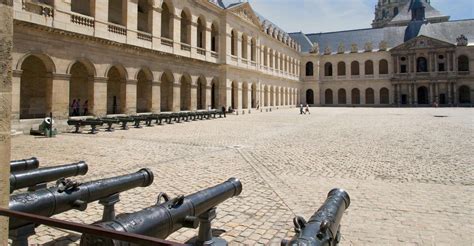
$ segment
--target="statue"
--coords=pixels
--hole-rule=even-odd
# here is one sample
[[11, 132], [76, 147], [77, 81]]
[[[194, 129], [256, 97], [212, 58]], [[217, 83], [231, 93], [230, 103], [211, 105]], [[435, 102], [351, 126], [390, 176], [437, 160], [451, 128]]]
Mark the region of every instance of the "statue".
[[365, 52], [371, 52], [373, 50], [373, 46], [372, 42], [367, 42], [365, 45]]
[[468, 45], [468, 41], [467, 37], [463, 34], [461, 34], [457, 39], [457, 46], [466, 46]]
[[315, 44], [314, 42], [310, 51], [310, 53], [315, 54], [319, 54], [319, 48], [320, 50], [319, 43], [315, 42]]
[[340, 42], [338, 48], [338, 53], [344, 53], [345, 51], [345, 47], [343, 42]]
[[354, 44], [351, 44], [351, 52], [353, 53], [357, 53], [358, 51], [358, 47], [356, 43], [352, 43]]
[[329, 46], [326, 46], [325, 50], [324, 48], [324, 54], [326, 55], [330, 55], [332, 52], [331, 48]]
[[383, 51], [387, 50], [387, 47], [388, 45], [386, 41], [382, 40], [379, 44], [379, 50]]

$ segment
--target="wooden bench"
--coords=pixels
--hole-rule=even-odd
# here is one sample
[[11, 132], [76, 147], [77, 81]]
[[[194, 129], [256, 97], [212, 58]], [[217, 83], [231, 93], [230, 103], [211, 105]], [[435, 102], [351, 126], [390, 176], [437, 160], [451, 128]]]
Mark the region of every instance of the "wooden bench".
[[105, 123], [103, 121], [96, 119], [91, 119], [79, 120], [71, 119], [67, 121], [67, 123], [68, 125], [76, 127], [74, 133], [80, 133], [79, 130], [81, 127], [90, 126], [91, 126], [91, 130], [90, 130], [89, 134], [95, 134], [99, 131], [97, 131], [97, 126], [101, 126]]

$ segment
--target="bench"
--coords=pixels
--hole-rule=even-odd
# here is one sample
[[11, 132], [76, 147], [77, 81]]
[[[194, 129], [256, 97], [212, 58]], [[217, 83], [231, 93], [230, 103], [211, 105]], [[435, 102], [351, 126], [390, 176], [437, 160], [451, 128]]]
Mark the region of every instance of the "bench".
[[79, 120], [71, 119], [67, 121], [67, 124], [70, 126], [74, 126], [75, 128], [74, 134], [75, 133], [80, 133], [79, 130], [82, 127], [87, 126], [91, 126], [91, 130], [90, 130], [89, 134], [95, 134], [99, 131], [97, 131], [97, 126], [101, 126], [105, 123], [102, 121], [97, 119], [93, 119]]

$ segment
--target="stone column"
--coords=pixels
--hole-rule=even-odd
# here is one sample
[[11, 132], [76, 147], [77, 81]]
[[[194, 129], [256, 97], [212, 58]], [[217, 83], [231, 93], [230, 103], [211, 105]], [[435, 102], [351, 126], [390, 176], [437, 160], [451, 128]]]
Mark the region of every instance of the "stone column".
[[[180, 88], [181, 90], [181, 84], [178, 79], [178, 81], [173, 83], [173, 100], [172, 111], [175, 112], [180, 112], [181, 108], [181, 104], [180, 106], [181, 100], [181, 93]], [[176, 77], [175, 75], [175, 78], [179, 78], [182, 76]]]
[[[10, 171], [11, 143], [10, 136], [11, 132], [12, 82], [12, 58], [11, 54], [13, 46], [13, 2], [10, 0], [0, 0], [0, 30], [0, 114], [0, 207], [4, 208], [8, 208], [9, 202], [9, 179]], [[4, 217], [0, 217], [0, 245], [8, 245], [8, 219]]]
[[429, 90], [430, 96], [429, 94], [430, 103], [434, 101], [435, 97], [434, 96], [435, 92], [434, 94], [434, 84], [430, 83], [429, 86]]
[[438, 83], [436, 83], [434, 84], [435, 88], [435, 99], [439, 104], [440, 100], [440, 95], [439, 90], [440, 84]]
[[451, 90], [452, 88], [452, 87], [450, 82], [448, 82], [447, 84], [446, 82], [447, 92], [447, 96], [448, 104], [451, 105], [452, 105], [453, 102], [452, 97], [453, 99], [452, 94]]
[[132, 44], [134, 44], [137, 40], [137, 33], [131, 30], [138, 30], [138, 1], [130, 1], [126, 0], [126, 8], [123, 8], [123, 11], [125, 11], [126, 21], [125, 25], [127, 28], [127, 43]]
[[105, 77], [95, 77], [93, 81], [94, 92], [93, 95], [93, 102], [90, 110], [92, 114], [98, 117], [101, 117], [107, 115], [107, 80], [109, 80]]
[[152, 109], [152, 113], [160, 113], [161, 111], [161, 82], [159, 81], [152, 81]]
[[70, 75], [62, 74], [54, 74], [52, 79], [51, 104], [51, 111], [53, 115], [53, 118], [61, 120], [69, 118], [69, 89]]
[[128, 115], [135, 114], [137, 111], [137, 80], [127, 80], [126, 82], [126, 86], [125, 93], [126, 91], [125, 100], [125, 108], [124, 113]]
[[191, 56], [194, 57], [197, 55], [197, 51], [196, 48], [198, 47], [197, 42], [198, 42], [197, 31], [197, 17], [193, 16], [191, 16], [191, 21], [190, 25], [191, 29], [190, 34], [190, 43], [191, 47], [197, 47], [191, 49]]
[[252, 85], [250, 82], [248, 87], [247, 94], [247, 108], [249, 112], [251, 108], [252, 110]]
[[451, 52], [452, 58], [452, 67], [451, 71], [457, 71], [457, 67], [456, 58], [454, 51]]
[[12, 106], [11, 112], [11, 116], [12, 120], [16, 120], [20, 119], [20, 95], [21, 81], [22, 71], [20, 70], [15, 70], [14, 72], [13, 70], [12, 85], [12, 99], [11, 108]]
[[95, 36], [98, 37], [103, 38], [107, 38], [109, 37], [108, 30], [108, 10], [109, 0], [103, 0], [99, 1], [95, 1], [95, 8], [94, 10], [96, 23], [95, 21]]
[[225, 84], [226, 86], [226, 106], [225, 104], [226, 110], [232, 105], [232, 96], [233, 98], [232, 91], [232, 81], [229, 79], [228, 78]]
[[238, 31], [236, 31], [237, 35], [237, 43], [236, 56], [240, 58], [239, 61], [243, 58], [242, 55], [242, 32]]
[[238, 87], [237, 92], [237, 111], [240, 112], [242, 111], [243, 100], [242, 99], [242, 87], [243, 83], [241, 82], [237, 82]]
[[[205, 96], [206, 94], [206, 98], [205, 102], [206, 102], [205, 108], [208, 109], [208, 106], [211, 106], [212, 109], [214, 105], [212, 105], [212, 84], [211, 84], [212, 82], [210, 82], [206, 84], [206, 91]], [[212, 79], [210, 80], [212, 81]]]
[[[174, 14], [175, 15], [171, 15], [171, 18], [173, 22], [172, 34], [173, 38], [173, 46], [175, 51], [180, 51], [181, 49], [180, 45], [181, 37], [181, 17]], [[175, 13], [177, 12], [177, 9], [175, 9]]]
[[410, 105], [413, 104], [412, 95], [412, 84], [407, 84], [408, 89], [408, 93], [407, 98], [408, 96], [408, 102]]
[[160, 36], [161, 38], [161, 8], [157, 6], [158, 7], [153, 7], [151, 11], [152, 19], [152, 27], [153, 45], [153, 49], [158, 49], [161, 45]]
[[453, 82], [453, 104], [456, 105], [457, 105], [459, 101], [458, 98], [457, 88], [457, 84]]

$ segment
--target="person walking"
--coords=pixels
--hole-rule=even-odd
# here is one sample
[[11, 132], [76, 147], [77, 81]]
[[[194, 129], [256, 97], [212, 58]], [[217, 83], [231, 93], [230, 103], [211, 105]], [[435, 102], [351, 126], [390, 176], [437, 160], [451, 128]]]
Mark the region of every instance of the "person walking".
[[303, 114], [305, 114], [303, 104], [300, 104], [300, 112], [301, 116]]
[[83, 114], [84, 116], [88, 115], [88, 100], [86, 100], [83, 105]]
[[222, 106], [221, 110], [222, 110], [224, 117], [225, 119], [226, 117], [226, 107], [224, 106]]
[[307, 103], [305, 110], [305, 115], [306, 113], [310, 114], [309, 107], [309, 106]]
[[75, 116], [75, 109], [76, 99], [73, 99], [73, 100], [70, 106], [70, 116]]

